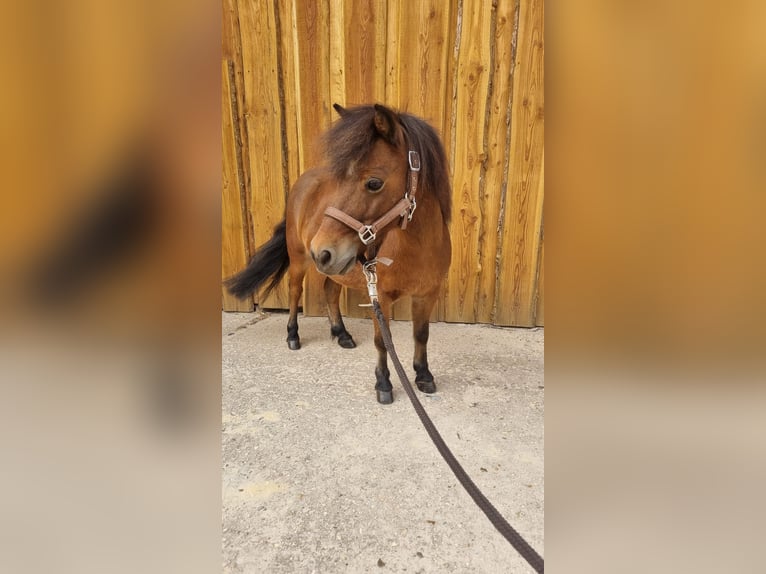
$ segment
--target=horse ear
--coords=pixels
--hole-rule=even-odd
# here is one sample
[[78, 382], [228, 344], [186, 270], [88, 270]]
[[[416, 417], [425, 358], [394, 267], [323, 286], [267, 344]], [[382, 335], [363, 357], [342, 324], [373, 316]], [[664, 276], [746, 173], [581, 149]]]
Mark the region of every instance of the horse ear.
[[374, 124], [376, 130], [380, 136], [393, 145], [395, 143], [396, 123], [395, 113], [386, 107], [376, 103], [374, 106], [375, 111]]
[[345, 108], [334, 102], [333, 107], [341, 118], [346, 116], [347, 112]]

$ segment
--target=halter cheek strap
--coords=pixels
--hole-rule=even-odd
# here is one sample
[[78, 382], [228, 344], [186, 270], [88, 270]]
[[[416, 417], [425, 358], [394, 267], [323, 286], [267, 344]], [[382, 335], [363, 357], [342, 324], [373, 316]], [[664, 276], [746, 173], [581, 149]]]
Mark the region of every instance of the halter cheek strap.
[[383, 215], [370, 225], [365, 224], [335, 207], [328, 207], [323, 213], [343, 223], [357, 232], [363, 244], [368, 245], [375, 240], [378, 232], [398, 217], [402, 217], [401, 228], [406, 229], [407, 223], [411, 220], [417, 206], [415, 196], [417, 190], [419, 173], [421, 168], [419, 153], [411, 149], [408, 153], [409, 173], [409, 188], [402, 199]]
[[408, 199], [411, 203], [410, 211], [407, 217], [402, 220], [402, 230], [406, 229], [407, 222], [411, 220], [417, 206], [415, 197], [418, 185], [419, 173], [421, 169], [420, 158], [419, 153], [411, 149], [408, 153], [409, 173], [410, 175], [409, 188], [405, 195], [405, 199]]

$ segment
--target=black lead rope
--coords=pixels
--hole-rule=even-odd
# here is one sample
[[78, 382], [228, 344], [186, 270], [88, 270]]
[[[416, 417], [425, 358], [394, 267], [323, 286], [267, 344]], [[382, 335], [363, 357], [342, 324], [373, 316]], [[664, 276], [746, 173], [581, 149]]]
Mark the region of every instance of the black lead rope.
[[395, 351], [390, 331], [387, 326], [377, 298], [371, 298], [374, 311], [381, 330], [385, 346], [392, 359], [405, 391], [428, 434], [458, 480], [468, 493], [494, 526], [537, 573], [544, 573], [544, 560], [522, 537], [506, 520], [483, 494], [468, 475], [449, 449], [418, 399]]

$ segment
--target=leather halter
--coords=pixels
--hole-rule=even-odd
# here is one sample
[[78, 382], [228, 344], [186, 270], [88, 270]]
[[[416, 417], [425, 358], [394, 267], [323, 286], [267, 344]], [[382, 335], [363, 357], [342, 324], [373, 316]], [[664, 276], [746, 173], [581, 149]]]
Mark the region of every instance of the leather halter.
[[417, 206], [415, 196], [417, 190], [419, 173], [421, 168], [420, 157], [417, 151], [409, 150], [408, 154], [409, 174], [409, 188], [402, 199], [383, 215], [371, 224], [365, 224], [335, 207], [328, 207], [323, 213], [343, 223], [357, 232], [363, 244], [368, 245], [375, 240], [378, 232], [398, 217], [402, 218], [401, 229], [406, 229], [407, 224], [412, 218]]

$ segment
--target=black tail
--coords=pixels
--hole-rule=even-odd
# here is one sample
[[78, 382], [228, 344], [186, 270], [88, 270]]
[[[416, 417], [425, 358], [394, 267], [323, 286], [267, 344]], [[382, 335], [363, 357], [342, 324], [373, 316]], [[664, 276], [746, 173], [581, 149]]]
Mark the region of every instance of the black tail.
[[264, 296], [277, 286], [289, 267], [289, 258], [286, 239], [286, 223], [284, 219], [275, 227], [273, 235], [266, 243], [259, 247], [246, 268], [224, 281], [229, 293], [240, 299], [244, 299], [262, 286], [271, 278], [263, 294]]

